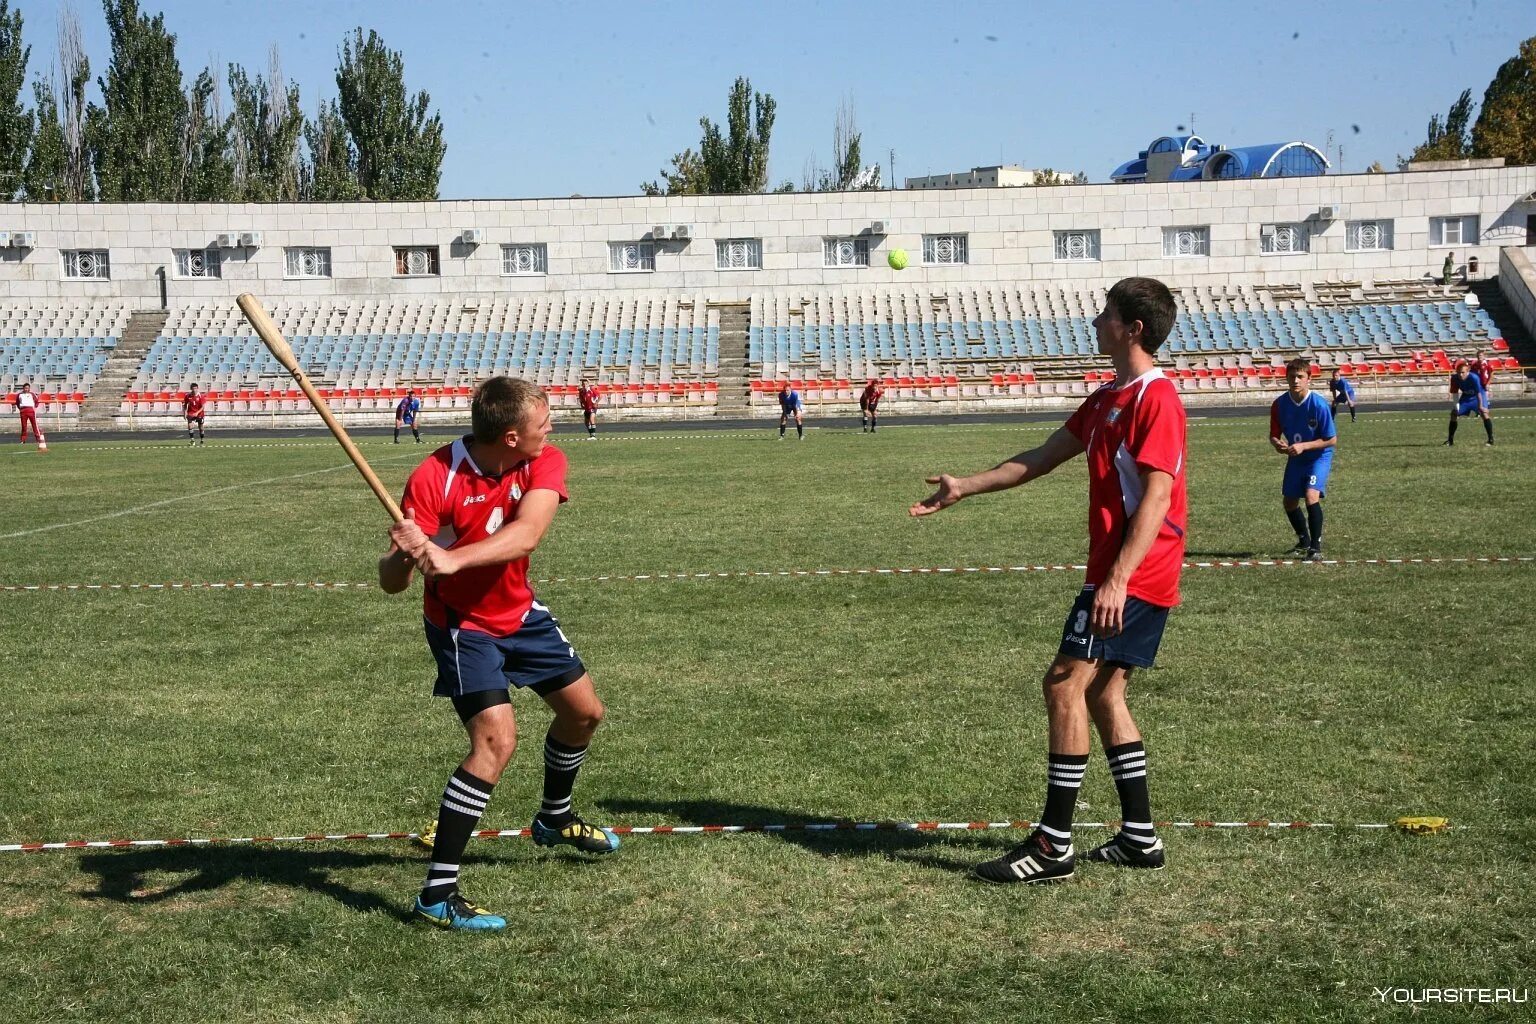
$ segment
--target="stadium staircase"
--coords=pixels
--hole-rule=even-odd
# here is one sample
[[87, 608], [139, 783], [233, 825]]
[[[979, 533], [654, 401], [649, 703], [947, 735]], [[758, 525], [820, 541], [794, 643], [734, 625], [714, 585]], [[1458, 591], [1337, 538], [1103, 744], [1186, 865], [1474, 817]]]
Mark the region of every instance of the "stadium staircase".
[[1499, 327], [1500, 332], [1508, 346], [1507, 355], [1517, 358], [1521, 366], [1526, 368], [1527, 376], [1536, 365], [1536, 342], [1525, 328], [1517, 313], [1510, 305], [1499, 287], [1498, 281], [1495, 277], [1471, 283], [1469, 289], [1478, 299], [1482, 308]]
[[133, 312], [124, 332], [82, 406], [79, 423], [82, 429], [110, 428], [125, 394], [136, 378], [143, 360], [165, 326], [169, 314], [163, 310]]
[[750, 321], [750, 308], [748, 304], [718, 304], [719, 314], [718, 394], [715, 415], [724, 418], [744, 418], [750, 415], [749, 402], [748, 338]]

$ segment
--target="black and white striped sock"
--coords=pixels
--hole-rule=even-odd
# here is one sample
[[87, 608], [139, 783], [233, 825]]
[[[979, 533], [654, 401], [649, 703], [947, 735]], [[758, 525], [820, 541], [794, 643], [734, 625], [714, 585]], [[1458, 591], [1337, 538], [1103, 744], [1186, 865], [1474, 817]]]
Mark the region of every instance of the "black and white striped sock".
[[569, 823], [574, 816], [572, 809], [572, 792], [577, 774], [585, 758], [588, 747], [573, 747], [560, 742], [551, 735], [547, 735], [544, 750], [545, 772], [543, 795], [538, 817], [543, 824], [557, 828]]
[[1088, 755], [1072, 755], [1049, 753], [1048, 758], [1048, 783], [1046, 803], [1039, 828], [1051, 843], [1055, 854], [1064, 854], [1072, 849], [1071, 826], [1077, 798], [1086, 770]]
[[1122, 820], [1121, 833], [1124, 839], [1133, 845], [1144, 848], [1150, 847], [1156, 842], [1147, 779], [1147, 759], [1143, 742], [1135, 741], [1106, 748], [1105, 752], [1120, 800]]
[[442, 902], [457, 888], [458, 869], [465, 847], [489, 801], [494, 785], [478, 778], [460, 767], [450, 777], [442, 798], [429, 871], [421, 895], [422, 903], [430, 905]]

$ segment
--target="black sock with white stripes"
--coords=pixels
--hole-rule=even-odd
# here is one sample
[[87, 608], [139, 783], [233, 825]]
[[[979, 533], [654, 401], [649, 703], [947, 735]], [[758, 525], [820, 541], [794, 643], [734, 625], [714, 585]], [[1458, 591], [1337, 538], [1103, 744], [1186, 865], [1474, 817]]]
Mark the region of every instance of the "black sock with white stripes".
[[464, 850], [489, 800], [494, 784], [480, 779], [461, 767], [454, 771], [444, 791], [427, 879], [421, 894], [422, 903], [429, 906], [443, 901], [457, 889], [459, 864]]
[[544, 748], [545, 774], [542, 802], [538, 817], [544, 825], [560, 829], [574, 818], [571, 796], [576, 777], [589, 747], [573, 747], [560, 742], [551, 735], [547, 735]]
[[1150, 848], [1156, 840], [1150, 807], [1150, 800], [1147, 782], [1147, 761], [1143, 742], [1137, 741], [1104, 748], [1120, 801], [1122, 821], [1121, 835], [1128, 843], [1141, 848]]
[[1050, 842], [1056, 855], [1064, 854], [1072, 848], [1071, 827], [1077, 797], [1086, 770], [1088, 755], [1072, 755], [1049, 753], [1048, 758], [1048, 780], [1047, 799], [1039, 829]]

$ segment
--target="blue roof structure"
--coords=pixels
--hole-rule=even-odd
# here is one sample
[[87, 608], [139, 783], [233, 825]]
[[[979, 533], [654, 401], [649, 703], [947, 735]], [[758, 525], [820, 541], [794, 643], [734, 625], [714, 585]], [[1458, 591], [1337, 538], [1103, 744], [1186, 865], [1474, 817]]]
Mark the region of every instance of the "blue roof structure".
[[1264, 177], [1309, 176], [1325, 174], [1330, 166], [1326, 158], [1315, 146], [1299, 141], [1232, 148], [1209, 144], [1198, 136], [1161, 136], [1135, 159], [1122, 164], [1111, 173], [1111, 180], [1117, 182], [1180, 181]]

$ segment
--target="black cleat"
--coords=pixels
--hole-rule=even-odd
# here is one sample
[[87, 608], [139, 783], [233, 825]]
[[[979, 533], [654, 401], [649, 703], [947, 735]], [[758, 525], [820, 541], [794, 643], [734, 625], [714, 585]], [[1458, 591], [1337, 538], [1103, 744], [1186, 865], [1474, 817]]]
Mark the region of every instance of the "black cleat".
[[1305, 559], [1308, 562], [1322, 562], [1323, 558], [1320, 548], [1313, 547], [1306, 552]]
[[1310, 542], [1305, 539], [1298, 539], [1297, 543], [1290, 549], [1286, 553], [1288, 557], [1302, 558], [1306, 557], [1310, 550]]
[[1142, 847], [1125, 839], [1123, 833], [1116, 833], [1110, 840], [1085, 854], [1085, 860], [1091, 863], [1103, 863], [1128, 868], [1152, 870], [1162, 870], [1165, 866], [1165, 849], [1161, 839], [1156, 839], [1151, 847]]
[[1057, 854], [1048, 837], [1037, 829], [1023, 843], [1000, 857], [976, 865], [971, 872], [979, 880], [1000, 884], [1043, 884], [1063, 881], [1072, 877], [1074, 871], [1075, 855], [1070, 846], [1064, 854]]

